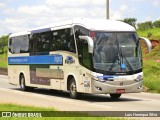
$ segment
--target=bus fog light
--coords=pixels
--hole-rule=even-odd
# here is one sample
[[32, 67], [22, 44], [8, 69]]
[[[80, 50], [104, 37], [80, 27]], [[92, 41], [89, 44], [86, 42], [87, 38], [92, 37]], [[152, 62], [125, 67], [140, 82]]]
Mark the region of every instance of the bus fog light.
[[141, 89], [142, 87], [143, 86], [139, 86], [138, 89]]
[[95, 86], [98, 90], [102, 91], [102, 88], [100, 87]]

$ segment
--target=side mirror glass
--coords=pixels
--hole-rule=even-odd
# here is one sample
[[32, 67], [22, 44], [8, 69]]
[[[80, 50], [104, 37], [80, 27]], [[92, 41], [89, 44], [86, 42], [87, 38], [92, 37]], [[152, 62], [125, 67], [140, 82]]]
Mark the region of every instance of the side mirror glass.
[[143, 37], [139, 37], [139, 40], [143, 40], [146, 44], [148, 49], [148, 52], [151, 52], [152, 48], [152, 44], [151, 44], [150, 40], [146, 39], [148, 38]]
[[86, 40], [88, 43], [88, 51], [89, 53], [93, 53], [94, 43], [92, 38], [88, 36], [80, 36], [78, 37], [82, 40]]

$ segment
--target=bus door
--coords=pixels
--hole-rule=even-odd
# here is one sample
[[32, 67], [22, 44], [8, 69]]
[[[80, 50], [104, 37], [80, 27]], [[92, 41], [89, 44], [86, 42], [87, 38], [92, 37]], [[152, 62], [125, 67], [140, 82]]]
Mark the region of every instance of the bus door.
[[89, 53], [88, 46], [88, 41], [84, 39], [82, 39], [78, 42], [81, 42], [77, 45], [79, 45], [78, 49], [79, 48], [78, 52], [79, 60], [81, 66], [79, 67], [80, 79], [81, 79], [80, 81], [83, 86], [82, 89], [83, 87], [83, 92], [88, 93], [92, 92], [91, 91], [91, 79], [89, 75], [91, 74], [90, 71], [92, 67], [91, 68], [92, 64], [91, 66], [92, 60], [91, 53]]

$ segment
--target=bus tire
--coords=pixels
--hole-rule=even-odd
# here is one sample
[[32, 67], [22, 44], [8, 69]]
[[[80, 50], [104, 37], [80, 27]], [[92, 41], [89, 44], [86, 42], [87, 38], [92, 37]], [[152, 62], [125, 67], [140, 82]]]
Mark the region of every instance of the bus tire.
[[35, 89], [33, 87], [29, 87], [25, 85], [25, 78], [23, 74], [21, 74], [20, 77], [20, 89], [23, 91], [33, 91]]
[[116, 99], [120, 98], [121, 94], [110, 94], [110, 96], [112, 99]]
[[72, 78], [70, 82], [69, 91], [70, 89], [70, 97], [73, 99], [79, 98], [78, 97], [80, 93], [77, 92], [76, 83], [74, 78]]

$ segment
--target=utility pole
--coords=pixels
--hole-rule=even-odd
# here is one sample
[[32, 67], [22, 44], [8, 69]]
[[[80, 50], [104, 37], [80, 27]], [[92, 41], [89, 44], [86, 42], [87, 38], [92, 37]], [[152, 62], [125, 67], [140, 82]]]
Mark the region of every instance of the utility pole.
[[109, 0], [106, 0], [106, 19], [109, 19]]

